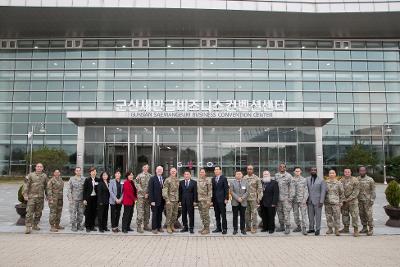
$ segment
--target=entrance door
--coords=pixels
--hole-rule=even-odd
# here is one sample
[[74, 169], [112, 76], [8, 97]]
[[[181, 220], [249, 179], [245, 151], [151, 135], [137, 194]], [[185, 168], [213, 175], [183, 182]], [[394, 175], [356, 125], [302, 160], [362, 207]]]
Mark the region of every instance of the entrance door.
[[128, 169], [128, 145], [126, 144], [106, 144], [105, 153], [105, 159], [106, 164], [105, 169], [111, 172], [110, 175], [114, 175], [113, 174], [117, 169], [121, 170], [122, 173], [125, 173]]
[[169, 172], [171, 167], [173, 167], [177, 168], [177, 161], [178, 147], [177, 145], [169, 144], [161, 144], [156, 146], [155, 153], [156, 153], [155, 158], [155, 166], [161, 165], [164, 169], [164, 176], [167, 177], [169, 176]]
[[132, 166], [131, 167], [135, 175], [139, 174], [142, 170], [142, 166], [146, 164], [150, 165], [150, 172], [152, 172], [152, 168], [153, 168], [152, 164], [153, 156], [153, 148], [152, 144], [147, 144], [143, 143], [145, 144], [130, 144], [130, 157]]

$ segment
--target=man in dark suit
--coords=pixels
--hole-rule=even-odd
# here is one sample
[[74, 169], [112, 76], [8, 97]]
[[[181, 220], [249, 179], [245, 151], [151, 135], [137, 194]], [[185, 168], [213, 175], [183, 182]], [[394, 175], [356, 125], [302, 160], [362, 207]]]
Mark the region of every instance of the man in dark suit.
[[[222, 232], [222, 234], [227, 234], [226, 205], [229, 199], [229, 187], [227, 179], [223, 174], [222, 176], [222, 171], [220, 166], [215, 166], [214, 171], [215, 176], [212, 179], [212, 187], [213, 191], [212, 198], [215, 215], [217, 227], [213, 232], [214, 233]], [[222, 220], [222, 229], [221, 226], [221, 218]]]
[[[191, 179], [191, 174], [189, 170], [185, 170], [184, 175], [184, 180], [180, 181], [179, 188], [179, 201], [182, 207], [182, 222], [184, 227], [180, 232], [186, 232], [189, 230], [192, 235], [194, 233], [193, 229], [194, 225], [194, 206], [198, 203], [197, 194], [197, 182]], [[189, 215], [189, 226], [188, 228], [187, 215]]]
[[262, 232], [268, 231], [271, 235], [275, 230], [275, 225], [276, 207], [279, 200], [279, 189], [278, 182], [272, 179], [268, 170], [264, 170], [263, 173], [262, 184], [263, 192], [263, 196], [260, 204], [262, 211], [262, 216], [263, 228]]
[[95, 224], [96, 215], [97, 211], [97, 187], [99, 180], [96, 176], [97, 172], [95, 167], [91, 167], [89, 170], [90, 177], [86, 178], [84, 182], [83, 189], [83, 203], [85, 206], [85, 223], [86, 231], [88, 232], [92, 231], [96, 231]]
[[159, 165], [156, 169], [156, 175], [151, 177], [149, 181], [148, 188], [148, 193], [151, 206], [152, 216], [152, 234], [158, 234], [158, 232], [164, 232], [161, 225], [163, 208], [164, 210], [165, 201], [162, 196], [162, 190], [164, 182], [163, 171], [163, 167]]

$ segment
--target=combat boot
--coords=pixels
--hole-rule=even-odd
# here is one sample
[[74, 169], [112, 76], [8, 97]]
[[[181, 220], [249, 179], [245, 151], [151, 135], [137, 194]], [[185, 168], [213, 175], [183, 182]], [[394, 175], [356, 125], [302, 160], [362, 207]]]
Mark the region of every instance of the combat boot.
[[302, 227], [302, 233], [303, 235], [307, 235], [307, 232], [306, 227]]
[[333, 234], [333, 231], [331, 227], [328, 227], [328, 229], [326, 233], [328, 235]]
[[293, 232], [301, 232], [302, 231], [301, 226], [296, 226], [298, 227], [294, 229]]
[[167, 233], [172, 234], [173, 232], [170, 225], [167, 225]]
[[200, 233], [203, 235], [209, 234], [210, 232], [209, 228], [204, 228], [204, 230]]
[[335, 228], [335, 234], [336, 236], [340, 236], [340, 232], [338, 228]]
[[31, 232], [31, 227], [30, 226], [26, 226], [25, 234], [30, 234]]
[[147, 225], [145, 225], [143, 229], [145, 231], [152, 231], [152, 229]]
[[173, 232], [177, 232], [176, 228], [175, 228], [174, 224], [171, 224], [171, 228]]
[[290, 233], [290, 225], [289, 225], [285, 227], [285, 231], [284, 232], [286, 235]]
[[368, 236], [372, 236], [373, 234], [373, 228], [374, 227], [370, 226], [367, 233]]
[[140, 226], [137, 227], [137, 232], [142, 234], [143, 232], [144, 234], [143, 228]]
[[58, 232], [58, 231], [55, 225], [52, 225], [50, 229], [51, 232]]
[[359, 235], [358, 227], [354, 227], [354, 231], [353, 235], [354, 237], [358, 237]]
[[246, 227], [246, 231], [249, 232], [251, 231], [251, 227]]
[[32, 230], [34, 230], [39, 231], [40, 229], [40, 228], [36, 223], [34, 226], [33, 224]]
[[205, 227], [204, 227], [198, 231], [198, 233], [202, 233], [205, 229]]
[[276, 231], [278, 232], [282, 232], [286, 230], [285, 229], [284, 225], [280, 225], [279, 229], [278, 227]]
[[257, 232], [255, 227], [251, 227], [251, 233], [254, 234]]
[[366, 234], [368, 231], [368, 229], [366, 225], [363, 225], [362, 230], [358, 233], [362, 234]]
[[349, 233], [349, 226], [344, 226], [343, 229], [339, 230], [339, 233]]
[[83, 225], [78, 224], [77, 227], [77, 228], [79, 231], [83, 231], [84, 229]]
[[56, 229], [61, 230], [63, 230], [66, 229], [62, 226], [58, 224], [56, 225]]

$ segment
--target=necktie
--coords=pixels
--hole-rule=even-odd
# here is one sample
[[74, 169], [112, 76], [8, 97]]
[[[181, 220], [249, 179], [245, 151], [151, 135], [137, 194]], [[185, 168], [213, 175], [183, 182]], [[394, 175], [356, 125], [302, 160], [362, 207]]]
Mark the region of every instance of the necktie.
[[161, 188], [163, 185], [162, 178], [159, 176], [158, 179], [159, 177], [159, 181]]
[[217, 184], [219, 180], [219, 176], [217, 176], [216, 178], [216, 182]]
[[185, 181], [185, 187], [188, 188], [188, 183], [189, 185], [188, 181]]

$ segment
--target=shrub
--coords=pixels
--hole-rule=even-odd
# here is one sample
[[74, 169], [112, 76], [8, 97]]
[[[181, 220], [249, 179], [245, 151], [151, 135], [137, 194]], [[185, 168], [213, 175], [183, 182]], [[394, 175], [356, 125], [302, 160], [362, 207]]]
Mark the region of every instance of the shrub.
[[399, 207], [400, 199], [400, 189], [399, 184], [395, 181], [394, 180], [390, 182], [385, 190], [385, 192], [386, 198], [390, 206], [397, 208]]
[[24, 185], [21, 185], [18, 191], [18, 201], [23, 204], [26, 204], [26, 202], [23, 195], [23, 191]]

